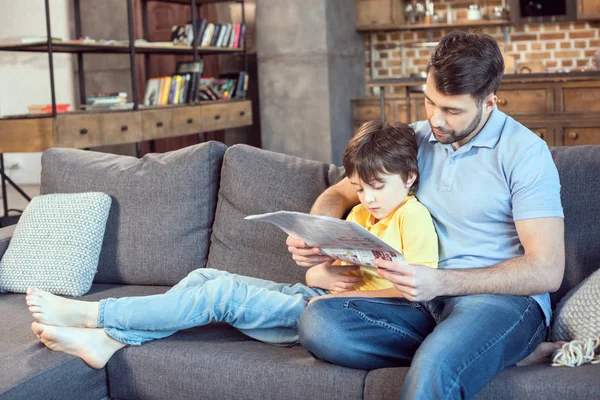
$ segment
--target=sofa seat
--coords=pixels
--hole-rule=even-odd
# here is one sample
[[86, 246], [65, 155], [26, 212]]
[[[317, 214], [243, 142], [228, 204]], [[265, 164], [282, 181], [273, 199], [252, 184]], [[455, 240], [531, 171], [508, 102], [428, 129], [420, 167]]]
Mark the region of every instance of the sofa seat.
[[[600, 364], [587, 364], [576, 368], [562, 367], [553, 367], [547, 364], [524, 367], [509, 367], [502, 371], [475, 396], [475, 400], [521, 399], [534, 400], [557, 399], [587, 399], [591, 393], [596, 393], [600, 374]], [[396, 398], [409, 368], [386, 368], [369, 372], [365, 385], [365, 400], [386, 399]]]
[[[100, 399], [108, 396], [108, 390], [105, 369], [95, 370], [87, 366], [81, 359], [61, 352], [51, 352], [40, 342], [30, 329], [30, 325], [33, 320], [25, 302], [25, 294], [0, 294], [0, 354], [2, 354], [2, 366], [0, 370], [0, 398], [13, 399], [87, 399]], [[165, 292], [165, 287], [109, 285], [93, 285], [92, 290], [83, 298], [93, 300], [109, 296], [142, 295]]]

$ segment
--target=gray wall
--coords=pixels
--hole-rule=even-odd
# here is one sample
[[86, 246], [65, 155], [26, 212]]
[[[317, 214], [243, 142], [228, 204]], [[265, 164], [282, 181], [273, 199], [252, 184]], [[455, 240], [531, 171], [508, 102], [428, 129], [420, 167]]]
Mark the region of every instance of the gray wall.
[[258, 0], [256, 13], [258, 66], [260, 79], [259, 86], [261, 107], [262, 147], [266, 149], [320, 161], [341, 163], [343, 150], [352, 133], [350, 99], [364, 94], [364, 73], [365, 67], [363, 41], [355, 28], [355, 3], [348, 0]]

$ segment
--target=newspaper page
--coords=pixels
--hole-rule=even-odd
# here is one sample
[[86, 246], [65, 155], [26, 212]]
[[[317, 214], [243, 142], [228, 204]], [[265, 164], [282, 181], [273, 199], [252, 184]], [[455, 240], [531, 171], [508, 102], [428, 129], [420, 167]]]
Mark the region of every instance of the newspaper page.
[[386, 243], [355, 222], [347, 221], [335, 218], [288, 211], [280, 211], [276, 212], [249, 216], [244, 219], [274, 224], [289, 235], [302, 240], [309, 246], [321, 248], [322, 253], [336, 259], [357, 265], [376, 268], [374, 260], [379, 258], [391, 261], [406, 262], [401, 252]]

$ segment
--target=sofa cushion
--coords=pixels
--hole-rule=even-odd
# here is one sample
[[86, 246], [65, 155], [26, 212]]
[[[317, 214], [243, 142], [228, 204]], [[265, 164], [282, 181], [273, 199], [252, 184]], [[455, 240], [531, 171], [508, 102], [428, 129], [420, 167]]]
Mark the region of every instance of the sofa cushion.
[[[586, 365], [575, 368], [557, 368], [546, 364], [526, 367], [509, 367], [502, 371], [477, 394], [473, 399], [480, 400], [526, 399], [531, 400], [562, 399], [585, 400], [595, 398], [600, 390], [600, 385], [597, 378], [600, 373], [600, 365]], [[370, 371], [366, 379], [364, 400], [397, 399], [402, 384], [408, 372], [408, 368], [387, 368]]]
[[600, 146], [565, 146], [551, 148], [551, 152], [560, 176], [561, 188], [561, 197], [565, 218], [565, 246], [566, 264], [565, 273], [561, 287], [557, 292], [551, 293], [552, 306], [555, 306], [565, 294], [600, 267], [600, 251], [598, 251], [598, 238], [600, 234], [600, 204], [597, 200], [600, 189], [600, 180], [597, 173], [600, 169]]
[[0, 260], [0, 292], [25, 293], [28, 287], [36, 287], [56, 294], [72, 296], [80, 296], [89, 291], [98, 267], [98, 261], [111, 202], [111, 197], [103, 193], [88, 192], [75, 194], [56, 194], [44, 195], [33, 198], [20, 218], [8, 248]]
[[576, 340], [595, 339], [600, 337], [600, 270], [598, 270], [566, 294], [557, 306], [552, 327], [552, 341], [567, 341]]
[[292, 283], [304, 281], [305, 269], [296, 265], [288, 251], [285, 244], [286, 236], [280, 229], [270, 225], [253, 221], [244, 220], [244, 216], [282, 210], [308, 212], [314, 201], [327, 187], [338, 182], [343, 176], [343, 169], [330, 164], [302, 159], [259, 149], [244, 145], [235, 145], [228, 149], [224, 158], [216, 214], [209, 255], [208, 267], [285, 283]]
[[363, 387], [366, 371], [355, 370], [317, 361], [299, 346], [288, 348], [265, 344], [246, 337], [238, 331], [224, 324], [214, 324], [179, 332], [168, 338], [147, 343], [139, 347], [128, 347], [116, 353], [107, 366], [111, 397], [127, 399], [196, 399], [277, 400], [282, 399], [291, 400], [318, 399], [339, 400], [362, 399]]
[[88, 191], [99, 191], [109, 194], [113, 199], [100, 258], [100, 266], [94, 282], [160, 285], [173, 285], [193, 270], [205, 266], [216, 201], [221, 163], [226, 146], [217, 142], [209, 142], [162, 154], [149, 154], [140, 159], [132, 157], [70, 149], [48, 149], [42, 157], [41, 193], [70, 193]]

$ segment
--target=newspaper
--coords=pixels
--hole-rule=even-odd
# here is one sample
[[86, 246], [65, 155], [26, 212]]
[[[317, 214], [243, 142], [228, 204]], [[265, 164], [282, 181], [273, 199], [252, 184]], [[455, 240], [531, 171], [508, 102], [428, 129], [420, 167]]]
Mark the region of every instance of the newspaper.
[[357, 265], [373, 268], [377, 268], [374, 262], [376, 258], [406, 263], [402, 253], [386, 243], [355, 222], [347, 221], [330, 217], [313, 215], [304, 213], [284, 211], [248, 216], [244, 219], [274, 224], [289, 235], [302, 240], [309, 246], [320, 248], [322, 253], [333, 258]]

